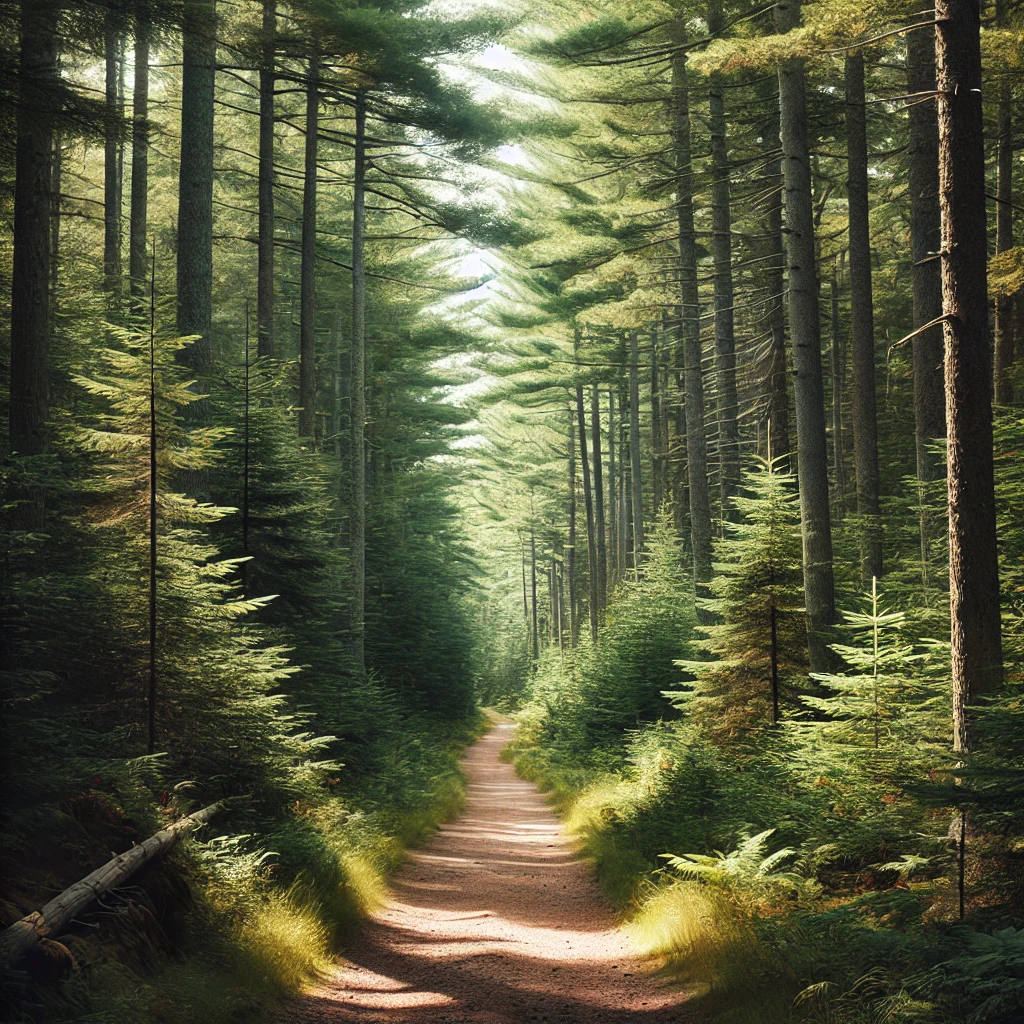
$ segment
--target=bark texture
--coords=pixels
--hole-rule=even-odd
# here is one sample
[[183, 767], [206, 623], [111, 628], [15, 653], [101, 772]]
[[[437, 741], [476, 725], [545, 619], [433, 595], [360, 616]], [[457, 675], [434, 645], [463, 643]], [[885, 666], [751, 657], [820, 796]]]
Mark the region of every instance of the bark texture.
[[50, 318], [50, 228], [53, 144], [51, 115], [52, 91], [57, 79], [57, 43], [53, 28], [61, 6], [54, 0], [39, 0], [22, 4], [15, 168], [11, 319], [9, 433], [11, 450], [22, 455], [42, 454], [46, 447], [46, 426], [49, 414], [48, 349]]
[[[712, 166], [712, 252], [714, 272], [714, 320], [720, 472], [720, 492], [722, 515], [726, 515], [730, 499], [739, 486], [740, 470], [734, 317], [734, 292], [732, 268], [730, 174], [725, 108], [725, 89], [722, 75], [716, 72], [709, 75], [709, 108]], [[716, 0], [709, 7], [709, 29], [712, 34], [719, 34], [725, 25], [721, 3]]]
[[353, 202], [352, 277], [351, 422], [351, 460], [350, 554], [352, 569], [352, 585], [350, 623], [354, 663], [358, 673], [365, 674], [365, 651], [364, 638], [365, 616], [366, 477], [365, 428], [366, 411], [365, 384], [366, 353], [365, 194], [366, 97], [364, 90], [358, 90], [355, 102], [355, 136]]
[[117, 13], [112, 9], [107, 12], [104, 37], [105, 51], [105, 127], [104, 152], [104, 284], [112, 310], [117, 310], [120, 304], [122, 277], [122, 198], [121, 151], [122, 136], [121, 125], [123, 114], [121, 88], [121, 36], [117, 23]]
[[[916, 331], [942, 316], [942, 289], [940, 260], [941, 232], [939, 207], [938, 132], [934, 94], [936, 84], [934, 27], [930, 24], [907, 33], [907, 70], [908, 90], [914, 97], [909, 113], [908, 173], [910, 194], [913, 322]], [[928, 444], [935, 439], [945, 437], [945, 403], [943, 379], [943, 336], [941, 324], [914, 336], [912, 343], [917, 477], [923, 481], [938, 479], [944, 470], [941, 459], [928, 451]], [[927, 547], [927, 537], [922, 534], [922, 543]]]
[[601, 442], [601, 421], [598, 386], [594, 385], [591, 390], [591, 434], [593, 461], [593, 473], [595, 508], [595, 525], [597, 548], [597, 587], [599, 615], [603, 613], [607, 599], [607, 557], [605, 499], [603, 481], [603, 460]]
[[275, 212], [274, 183], [275, 75], [276, 0], [263, 0], [261, 62], [259, 77], [259, 140], [258, 195], [257, 344], [258, 356], [273, 357], [275, 349], [274, 310], [274, 264]]
[[[704, 398], [696, 246], [694, 223], [690, 117], [685, 53], [680, 51], [672, 59], [673, 142], [676, 178], [675, 197], [680, 263], [680, 280], [682, 357], [687, 454], [691, 548], [695, 586], [700, 594], [713, 573], [711, 543], [712, 533], [710, 500], [707, 469], [707, 446], [704, 419]], [[676, 23], [675, 39], [676, 44], [685, 43], [685, 30], [681, 23]]]
[[630, 339], [629, 391], [629, 455], [631, 490], [631, 515], [633, 528], [634, 569], [640, 571], [644, 541], [641, 464], [640, 455], [639, 396], [639, 360], [637, 331], [632, 331]]
[[589, 617], [592, 640], [596, 645], [598, 634], [599, 616], [597, 544], [596, 540], [594, 507], [591, 484], [591, 476], [586, 444], [586, 419], [584, 401], [583, 385], [579, 382], [576, 387], [576, 407], [580, 446], [580, 456], [586, 520], [588, 563], [588, 577]]
[[[833, 660], [828, 647], [830, 628], [835, 616], [827, 450], [821, 359], [818, 279], [816, 262], [804, 62], [793, 58], [779, 67], [779, 88], [783, 163], [790, 328], [792, 341], [797, 434], [805, 603], [811, 667], [813, 671], [827, 671]], [[778, 31], [786, 32], [800, 24], [800, 0], [782, 0], [775, 13]]]
[[166, 852], [187, 834], [206, 822], [224, 807], [223, 803], [215, 803], [178, 821], [122, 854], [118, 855], [58, 895], [40, 910], [21, 919], [0, 933], [0, 963], [8, 967], [14, 965], [36, 946], [40, 939], [58, 935], [75, 917], [98, 897], [120, 885], [156, 856]]
[[309, 59], [306, 99], [303, 202], [302, 217], [300, 304], [299, 436], [312, 438], [314, 434], [316, 406], [316, 308], [315, 292], [316, 270], [317, 169], [319, 123], [319, 56], [315, 51]]
[[851, 317], [851, 355], [853, 382], [852, 411], [857, 508], [863, 585], [870, 588], [872, 579], [881, 577], [883, 566], [882, 533], [879, 500], [879, 478], [873, 308], [868, 182], [868, 156], [866, 122], [864, 57], [860, 50], [847, 55], [845, 62], [845, 85], [848, 179], [847, 183]]
[[147, 263], [149, 130], [148, 122], [149, 62], [150, 24], [141, 10], [136, 16], [133, 90], [131, 183], [129, 225], [129, 267], [130, 289], [137, 312], [143, 308], [142, 299], [146, 293]]
[[946, 420], [948, 432], [947, 473], [953, 705], [955, 750], [966, 751], [970, 746], [968, 708], [975, 698], [998, 687], [1002, 676], [1001, 632], [992, 446], [992, 377], [987, 318], [986, 213], [979, 5], [971, 0], [936, 0], [936, 49], [939, 140], [939, 194], [942, 230], [942, 285], [945, 349]]
[[[201, 379], [209, 373], [212, 361], [211, 335], [213, 259], [212, 255], [214, 151], [214, 96], [216, 49], [214, 0], [188, 0], [185, 6], [182, 39], [182, 103], [179, 175], [177, 280], [177, 326], [180, 335], [198, 335], [198, 340], [181, 351], [182, 361]], [[208, 403], [204, 400], [187, 406], [186, 416], [194, 422], [208, 417]]]
[[[999, 88], [997, 120], [996, 179], [996, 206], [995, 210], [996, 232], [995, 250], [999, 254], [1013, 246], [1013, 183], [1014, 145], [1012, 81], [1006, 76]], [[1015, 355], [1014, 318], [1013, 299], [1009, 296], [998, 296], [994, 303], [994, 383], [995, 401], [997, 405], [1008, 405], [1013, 403], [1013, 385], [1011, 373]], [[1006, 0], [998, 0], [996, 14], [997, 24], [1004, 26], [1006, 17]]]

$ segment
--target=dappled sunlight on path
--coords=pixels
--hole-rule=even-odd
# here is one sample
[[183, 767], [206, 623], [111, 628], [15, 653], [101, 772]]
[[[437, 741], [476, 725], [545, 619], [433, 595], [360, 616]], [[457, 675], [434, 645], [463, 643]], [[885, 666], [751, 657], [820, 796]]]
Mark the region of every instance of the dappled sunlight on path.
[[330, 979], [281, 1013], [281, 1024], [323, 1022], [388, 1022], [392, 1024], [515, 1024], [532, 1021], [596, 1024], [670, 1024], [697, 1024], [698, 1016], [684, 1007], [685, 994], [652, 977], [632, 952], [627, 937], [614, 926], [612, 912], [560, 824], [535, 787], [523, 781], [497, 757], [510, 737], [511, 726], [499, 725], [470, 750], [464, 766], [470, 779], [466, 812], [412, 857], [394, 882], [392, 902], [368, 923]]

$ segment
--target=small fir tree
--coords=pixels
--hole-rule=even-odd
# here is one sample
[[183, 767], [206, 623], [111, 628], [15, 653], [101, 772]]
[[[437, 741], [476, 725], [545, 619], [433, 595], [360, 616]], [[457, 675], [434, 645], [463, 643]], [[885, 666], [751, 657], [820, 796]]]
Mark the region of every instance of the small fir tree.
[[802, 615], [802, 580], [798, 498], [794, 477], [780, 470], [780, 460], [759, 459], [733, 503], [741, 521], [725, 524], [726, 537], [719, 547], [718, 573], [711, 586], [713, 597], [701, 603], [717, 621], [697, 627], [696, 648], [711, 659], [705, 661], [685, 660], [676, 663], [695, 679], [690, 690], [670, 694], [675, 704], [683, 709], [719, 743], [779, 721], [788, 710], [796, 709], [807, 675], [806, 631]]

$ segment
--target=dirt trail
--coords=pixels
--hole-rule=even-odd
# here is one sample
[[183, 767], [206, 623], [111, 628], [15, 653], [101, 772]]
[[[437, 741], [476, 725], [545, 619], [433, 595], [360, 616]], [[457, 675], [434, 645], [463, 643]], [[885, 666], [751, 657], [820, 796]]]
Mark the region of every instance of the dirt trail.
[[650, 976], [614, 925], [612, 912], [556, 818], [534, 786], [522, 780], [497, 757], [511, 735], [511, 726], [500, 724], [469, 751], [464, 766], [470, 782], [465, 813], [415, 854], [394, 881], [392, 902], [367, 924], [330, 980], [284, 1010], [280, 1024], [345, 1024], [521, 1024], [535, 1020], [564, 1024], [696, 1024], [702, 1018], [684, 1007], [685, 995]]

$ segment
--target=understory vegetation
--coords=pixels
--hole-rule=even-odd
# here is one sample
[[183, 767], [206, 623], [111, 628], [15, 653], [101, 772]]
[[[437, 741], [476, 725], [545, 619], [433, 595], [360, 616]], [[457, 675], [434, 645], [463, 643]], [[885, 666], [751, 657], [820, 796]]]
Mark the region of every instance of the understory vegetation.
[[[0, 690], [0, 1007], [12, 1023], [254, 1021], [322, 974], [359, 919], [379, 904], [404, 852], [462, 806], [458, 752], [484, 729], [484, 706], [518, 714], [515, 765], [552, 794], [635, 937], [723, 1023], [1012, 1024], [1024, 1005], [1024, 170], [1024, 9], [1020, 0], [779, 0], [21, 0], [0, 5]], [[51, 927], [32, 914], [105, 863], [197, 811], [213, 814], [203, 829]]]
[[[548, 791], [638, 945], [693, 991], [694, 1001], [722, 1022], [1015, 1022], [1024, 998], [1024, 878], [1024, 821], [1020, 812], [1022, 696], [1019, 680], [985, 705], [978, 723], [979, 753], [960, 762], [951, 755], [948, 645], [934, 637], [935, 617], [896, 573], [846, 610], [835, 648], [843, 671], [807, 676], [800, 596], [798, 522], [792, 478], [764, 460], [746, 473], [735, 503], [740, 514], [716, 548], [715, 596], [698, 605], [716, 616], [703, 626], [669, 580], [684, 564], [677, 546], [658, 544], [668, 525], [655, 534], [643, 579], [623, 581], [611, 596], [596, 655], [586, 639], [572, 652], [547, 651], [508, 706], [518, 708], [519, 731], [507, 754], [521, 775]], [[1024, 422], [1006, 421], [999, 436], [1008, 454], [1024, 439]], [[771, 655], [777, 651], [779, 711], [773, 724]], [[1020, 471], [996, 450], [1007, 489]], [[1008, 637], [1020, 637], [1016, 612], [1006, 622]], [[1014, 638], [1008, 651], [1015, 665], [1023, 654]], [[960, 815], [967, 817], [960, 865]]]

